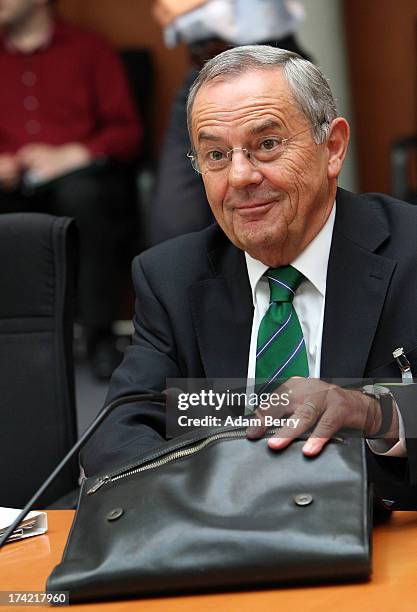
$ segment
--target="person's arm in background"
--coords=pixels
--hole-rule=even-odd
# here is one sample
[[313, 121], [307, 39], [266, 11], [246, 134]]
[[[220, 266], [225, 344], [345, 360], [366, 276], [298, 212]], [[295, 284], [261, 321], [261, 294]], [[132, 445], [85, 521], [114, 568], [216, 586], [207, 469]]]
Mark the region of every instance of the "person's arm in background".
[[166, 27], [178, 17], [197, 8], [202, 5], [206, 4], [209, 0], [156, 0], [152, 10], [154, 17], [161, 27]]
[[126, 76], [120, 59], [110, 46], [101, 42], [97, 49], [97, 57], [94, 67], [94, 72], [96, 99], [96, 113], [98, 125], [97, 132], [87, 141], [83, 143], [87, 148], [93, 158], [103, 156], [123, 161], [133, 159], [139, 152], [141, 133], [141, 125], [132, 101]]

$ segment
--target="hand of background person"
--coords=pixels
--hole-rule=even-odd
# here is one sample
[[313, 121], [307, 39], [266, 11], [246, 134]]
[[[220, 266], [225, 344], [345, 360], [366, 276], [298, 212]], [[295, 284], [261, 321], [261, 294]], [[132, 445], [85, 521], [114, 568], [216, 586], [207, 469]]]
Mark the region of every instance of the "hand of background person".
[[[281, 427], [268, 441], [269, 448], [273, 450], [279, 450], [283, 449], [308, 430], [313, 430], [303, 447], [303, 453], [308, 456], [314, 456], [320, 453], [327, 442], [343, 427], [361, 430], [366, 437], [371, 437], [381, 428], [382, 416], [381, 408], [377, 399], [364, 394], [359, 390], [345, 389], [318, 379], [312, 379], [297, 377], [291, 377], [273, 392], [281, 395], [288, 392], [289, 402], [287, 406], [268, 406], [266, 410], [258, 408], [256, 413], [263, 423], [260, 427], [250, 427], [247, 431], [247, 437], [251, 439], [261, 438], [268, 428], [264, 425], [264, 415], [270, 415], [275, 418], [285, 418], [289, 416], [300, 419], [297, 427], [285, 426]], [[399, 439], [399, 425], [397, 409], [393, 406], [393, 416], [390, 430], [384, 435], [384, 439], [393, 443]]]
[[152, 10], [153, 16], [162, 28], [167, 26], [178, 17], [206, 3], [209, 0], [156, 0]]
[[18, 161], [15, 155], [7, 154], [0, 154], [0, 188], [1, 188], [7, 191], [11, 191], [16, 188], [19, 182], [21, 169]]
[[40, 143], [32, 143], [21, 148], [17, 154], [17, 158], [21, 166], [24, 170], [34, 172], [40, 180], [50, 180], [58, 176], [87, 165], [91, 159], [91, 155], [88, 149], [83, 145], [78, 143], [74, 143], [58, 146], [52, 146]]

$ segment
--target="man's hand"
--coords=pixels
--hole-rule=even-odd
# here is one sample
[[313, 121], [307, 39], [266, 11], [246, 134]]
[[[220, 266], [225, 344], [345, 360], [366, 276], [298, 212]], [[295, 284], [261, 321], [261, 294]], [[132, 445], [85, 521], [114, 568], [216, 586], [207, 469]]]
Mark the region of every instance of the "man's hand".
[[91, 156], [88, 150], [84, 145], [77, 143], [73, 143], [60, 146], [54, 146], [38, 143], [33, 143], [22, 147], [16, 156], [23, 169], [33, 171], [41, 181], [50, 180], [60, 175], [82, 167], [88, 164], [91, 160]]
[[[313, 456], [319, 454], [327, 442], [342, 428], [348, 428], [360, 430], [368, 437], [372, 437], [380, 428], [382, 419], [381, 409], [379, 403], [375, 398], [365, 395], [359, 390], [344, 389], [317, 379], [307, 379], [293, 376], [276, 390], [279, 394], [288, 393], [289, 401], [289, 406], [271, 406], [264, 410], [258, 408], [257, 416], [263, 421], [265, 415], [270, 415], [277, 419], [290, 416], [294, 419], [299, 419], [298, 425], [294, 428], [286, 426], [279, 429], [278, 434], [268, 439], [268, 446], [273, 450], [280, 450], [286, 447], [295, 439], [311, 428], [312, 432], [303, 447], [303, 453], [308, 456]], [[387, 440], [398, 440], [399, 432], [398, 416], [397, 411], [393, 407], [393, 417], [390, 429], [383, 438]], [[251, 439], [262, 437], [267, 429], [264, 424], [260, 427], [250, 427], [247, 432], [247, 437]]]
[[154, 18], [162, 28], [167, 26], [178, 17], [206, 3], [209, 0], [156, 0], [152, 10]]
[[9, 154], [2, 154], [0, 157], [0, 187], [7, 191], [11, 191], [16, 188], [20, 179], [20, 166], [16, 156]]

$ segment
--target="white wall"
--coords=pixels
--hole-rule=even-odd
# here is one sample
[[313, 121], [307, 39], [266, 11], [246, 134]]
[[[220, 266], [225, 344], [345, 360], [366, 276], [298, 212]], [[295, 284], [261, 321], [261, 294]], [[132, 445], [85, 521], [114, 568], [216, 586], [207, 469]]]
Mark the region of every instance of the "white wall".
[[[347, 118], [354, 132], [347, 68], [347, 59], [345, 47], [345, 39], [343, 25], [342, 0], [304, 0], [306, 12], [306, 19], [298, 35], [299, 42], [312, 57], [315, 62], [322, 70], [329, 80], [338, 104], [339, 113]], [[339, 181], [339, 185], [353, 191], [357, 191], [357, 181], [356, 162], [354, 150], [354, 133], [351, 137], [351, 143], [348, 155]]]

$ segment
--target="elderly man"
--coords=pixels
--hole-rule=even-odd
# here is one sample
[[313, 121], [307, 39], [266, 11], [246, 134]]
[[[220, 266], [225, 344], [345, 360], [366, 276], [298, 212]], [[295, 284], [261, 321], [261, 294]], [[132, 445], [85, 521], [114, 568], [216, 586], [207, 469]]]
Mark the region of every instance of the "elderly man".
[[[292, 391], [291, 411], [299, 420], [296, 430], [283, 430], [267, 442], [272, 449], [283, 449], [295, 436], [312, 429], [302, 451], [309, 456], [319, 453], [329, 438], [342, 426], [364, 431], [368, 438], [381, 435], [383, 439], [368, 443], [370, 471], [381, 496], [389, 498], [392, 508], [417, 507], [416, 471], [417, 445], [413, 437], [415, 398], [414, 384], [382, 389], [377, 387], [343, 388], [319, 379], [368, 377], [379, 381], [400, 376], [392, 351], [402, 345], [413, 367], [417, 360], [417, 320], [411, 315], [417, 305], [415, 228], [417, 223], [417, 210], [380, 194], [357, 196], [336, 187], [350, 138], [348, 122], [337, 114], [335, 102], [326, 79], [314, 65], [292, 53], [265, 46], [249, 46], [228, 50], [206, 64], [189, 92], [188, 117], [193, 150], [190, 155], [193, 166], [201, 175], [217, 225], [173, 240], [144, 253], [134, 261], [133, 274], [137, 297], [133, 343], [112, 379], [109, 398], [151, 389], [164, 390], [167, 378], [257, 378], [271, 388], [284, 378], [286, 388]], [[161, 443], [164, 430], [164, 413], [153, 405], [120, 407], [103, 425], [84, 452], [82, 460], [87, 473], [105, 470]]]

